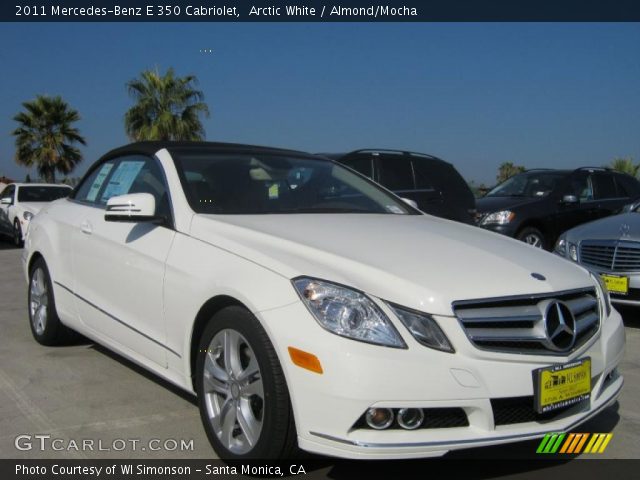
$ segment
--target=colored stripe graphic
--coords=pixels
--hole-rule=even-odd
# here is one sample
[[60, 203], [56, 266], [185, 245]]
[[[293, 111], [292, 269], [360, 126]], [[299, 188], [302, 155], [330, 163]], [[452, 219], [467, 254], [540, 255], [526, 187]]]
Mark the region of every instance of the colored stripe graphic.
[[552, 433], [554, 434], [546, 434], [543, 438], [535, 453], [551, 454], [556, 453], [562, 442], [565, 436], [565, 434]]
[[552, 454], [556, 453], [565, 454], [578, 454], [583, 453], [600, 454], [604, 452], [612, 438], [613, 434], [609, 433], [596, 433], [592, 434], [586, 433], [572, 433], [568, 435], [559, 433], [549, 433], [544, 436], [535, 453], [548, 454]]

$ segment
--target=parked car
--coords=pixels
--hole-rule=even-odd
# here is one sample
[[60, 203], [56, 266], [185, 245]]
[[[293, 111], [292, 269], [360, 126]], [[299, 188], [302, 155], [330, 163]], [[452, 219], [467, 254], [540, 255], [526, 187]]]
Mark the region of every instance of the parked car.
[[[617, 369], [624, 351], [624, 326], [597, 277], [581, 267], [478, 228], [425, 215], [365, 177], [330, 160], [295, 151], [232, 144], [151, 142], [134, 144], [109, 152], [94, 164], [69, 198], [49, 205], [32, 220], [22, 257], [28, 288], [28, 315], [34, 339], [44, 345], [61, 344], [73, 329], [115, 351], [197, 396], [204, 429], [220, 458], [287, 458], [297, 446], [314, 453], [351, 458], [403, 458], [441, 455], [450, 450], [536, 438], [550, 431], [569, 431], [614, 403], [624, 383]], [[551, 382], [551, 377], [573, 379], [569, 385]]]
[[555, 247], [555, 252], [559, 255], [578, 263], [599, 274], [603, 279], [614, 303], [640, 306], [640, 202], [630, 204], [624, 213], [612, 216], [582, 225], [570, 230], [561, 235]]
[[623, 206], [640, 197], [640, 182], [629, 175], [602, 168], [580, 168], [574, 171], [543, 169], [530, 170], [512, 177], [495, 187], [484, 197], [477, 200], [479, 226], [523, 241], [535, 247], [551, 250], [559, 235], [565, 231], [578, 225], [619, 212]]
[[424, 212], [440, 217], [471, 224], [475, 223], [475, 196], [468, 185], [452, 164], [432, 156], [419, 153], [401, 151], [374, 149], [363, 149], [344, 154], [321, 154], [347, 166], [372, 179], [402, 198], [413, 201], [418, 208]]
[[14, 183], [6, 186], [0, 194], [0, 233], [11, 237], [14, 243], [18, 247], [22, 246], [25, 232], [32, 217], [47, 203], [65, 197], [70, 194], [72, 190], [70, 186], [53, 184]]

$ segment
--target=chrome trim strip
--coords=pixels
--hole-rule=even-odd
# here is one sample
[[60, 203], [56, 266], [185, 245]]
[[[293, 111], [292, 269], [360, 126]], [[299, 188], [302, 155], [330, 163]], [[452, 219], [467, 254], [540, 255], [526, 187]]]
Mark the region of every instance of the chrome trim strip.
[[559, 296], [583, 293], [588, 293], [595, 294], [595, 287], [593, 286], [575, 289], [536, 294], [529, 294], [510, 296], [494, 297], [475, 299], [460, 300], [452, 302], [452, 307], [454, 308], [471, 304], [477, 304], [526, 300], [534, 300], [542, 298], [556, 298]]
[[577, 420], [562, 430], [546, 429], [541, 431], [496, 437], [488, 437], [476, 439], [469, 439], [453, 441], [424, 442], [408, 443], [370, 443], [344, 439], [321, 433], [310, 431], [309, 434], [328, 440], [357, 447], [368, 448], [401, 448], [424, 447], [443, 447], [459, 445], [472, 445], [478, 443], [482, 443], [498, 441], [523, 439], [522, 440], [530, 439], [542, 436], [550, 431], [565, 432], [587, 421], [609, 406], [612, 402], [616, 400], [624, 384], [624, 378], [617, 390], [612, 394], [610, 399], [605, 402], [599, 407], [593, 410], [583, 417]]
[[57, 281], [54, 281], [54, 283], [89, 305], [115, 321], [126, 327], [161, 347], [165, 349], [179, 358], [182, 358], [181, 355], [171, 349], [167, 346], [158, 341], [128, 324], [101, 308], [91, 302], [78, 294], [64, 285]]

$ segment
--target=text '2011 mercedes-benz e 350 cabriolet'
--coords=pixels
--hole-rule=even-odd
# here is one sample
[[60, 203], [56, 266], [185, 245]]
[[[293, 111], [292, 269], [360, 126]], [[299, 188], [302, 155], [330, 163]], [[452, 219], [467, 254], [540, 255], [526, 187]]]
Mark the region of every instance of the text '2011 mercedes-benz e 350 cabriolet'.
[[197, 396], [203, 424], [214, 450], [223, 458], [288, 458], [297, 449], [347, 458], [401, 458], [439, 456], [450, 450], [524, 440], [574, 428], [617, 400], [623, 381], [616, 368], [624, 353], [624, 327], [598, 277], [578, 265], [492, 232], [426, 215], [356, 172], [324, 158], [289, 150], [228, 144], [152, 142], [134, 144], [109, 152], [92, 166], [70, 197], [52, 203], [35, 216], [27, 233], [23, 259], [28, 285], [29, 320], [35, 340], [47, 346], [62, 343], [74, 330], [124, 356]]

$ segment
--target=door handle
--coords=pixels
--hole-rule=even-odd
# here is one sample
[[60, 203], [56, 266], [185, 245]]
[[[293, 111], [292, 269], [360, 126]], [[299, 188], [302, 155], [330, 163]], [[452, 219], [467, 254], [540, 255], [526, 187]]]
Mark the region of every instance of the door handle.
[[92, 234], [93, 231], [91, 223], [89, 221], [85, 221], [81, 223], [80, 228], [83, 233], [88, 234]]

